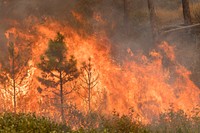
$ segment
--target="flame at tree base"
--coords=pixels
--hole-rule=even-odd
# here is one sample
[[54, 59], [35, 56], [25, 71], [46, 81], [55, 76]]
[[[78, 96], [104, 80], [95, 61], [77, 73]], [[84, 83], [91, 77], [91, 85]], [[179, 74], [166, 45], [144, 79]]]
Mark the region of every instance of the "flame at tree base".
[[[80, 67], [81, 63], [91, 58], [93, 66], [96, 71], [95, 72], [99, 74], [98, 84], [93, 91], [92, 108], [97, 111], [106, 113], [110, 113], [115, 110], [121, 114], [127, 114], [130, 108], [132, 108], [136, 114], [137, 113], [144, 122], [148, 122], [157, 117], [160, 113], [166, 111], [172, 104], [175, 110], [180, 109], [188, 113], [199, 104], [199, 89], [190, 79], [190, 72], [183, 66], [177, 62], [174, 51], [174, 47], [171, 46], [166, 42], [161, 43], [156, 50], [151, 51], [148, 57], [141, 54], [134, 54], [129, 48], [127, 52], [129, 54], [126, 60], [120, 65], [115, 62], [111, 57], [110, 50], [112, 45], [109, 40], [104, 34], [91, 36], [86, 38], [81, 36], [72, 28], [57, 21], [51, 19], [42, 23], [37, 22], [36, 17], [34, 19], [34, 25], [28, 22], [33, 20], [33, 19], [28, 19], [24, 21], [27, 25], [23, 27], [19, 24], [15, 24], [15, 28], [12, 28], [6, 32], [11, 33], [17, 38], [23, 38], [22, 44], [27, 42], [31, 42], [32, 48], [32, 56], [33, 67], [36, 68], [37, 63], [41, 54], [46, 50], [49, 39], [55, 38], [56, 33], [59, 31], [66, 37], [66, 43], [68, 47], [68, 54], [76, 57]], [[58, 113], [56, 109], [45, 109], [41, 103], [47, 102], [41, 97], [47, 94], [53, 95], [51, 93], [43, 92], [40, 94], [36, 92], [37, 88], [42, 85], [36, 79], [41, 72], [37, 69], [31, 69], [29, 70], [34, 70], [34, 76], [31, 77], [34, 83], [29, 94], [33, 100], [30, 100], [26, 107], [28, 111], [36, 112], [40, 114], [49, 112], [50, 116], [54, 116]], [[86, 102], [74, 93], [73, 95], [74, 99], [67, 102], [72, 102], [77, 105], [78, 109], [82, 110], [86, 110]], [[49, 90], [48, 88], [43, 90]], [[36, 108], [35, 105], [39, 105]]]

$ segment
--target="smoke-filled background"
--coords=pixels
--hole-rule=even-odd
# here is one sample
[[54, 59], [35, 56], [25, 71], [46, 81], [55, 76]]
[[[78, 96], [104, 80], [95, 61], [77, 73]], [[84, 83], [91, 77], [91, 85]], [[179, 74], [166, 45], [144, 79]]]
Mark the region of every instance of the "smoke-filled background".
[[[15, 25], [15, 21], [19, 23], [18, 26], [24, 27], [23, 21], [29, 17], [37, 17], [41, 23], [45, 22], [48, 17], [54, 18], [62, 22], [67, 23], [76, 29], [81, 35], [86, 37], [92, 34], [97, 33], [103, 30], [111, 40], [113, 45], [112, 50], [112, 54], [114, 59], [120, 62], [124, 59], [124, 55], [126, 52], [127, 48], [131, 48], [135, 52], [142, 51], [146, 54], [155, 47], [152, 42], [152, 37], [149, 19], [149, 14], [147, 5], [147, 1], [135, 0], [128, 0], [125, 11], [123, 0], [48, 0], [30, 0], [32, 1], [24, 0], [0, 0], [0, 36], [1, 54], [1, 58], [4, 58], [6, 54], [5, 52], [7, 40], [6, 41], [5, 34], [6, 30], [7, 30]], [[169, 41], [172, 45], [176, 46], [177, 57], [180, 62], [192, 71], [192, 80], [200, 87], [199, 74], [199, 44], [199, 27], [192, 28], [189, 32], [185, 32], [185, 30], [181, 30], [168, 33], [164, 33], [164, 30], [176, 27], [183, 24], [183, 20], [181, 0], [171, 0], [165, 1], [155, 0], [155, 5], [157, 18], [157, 22], [160, 33], [161, 40]], [[198, 23], [200, 20], [200, 9], [199, 0], [192, 0], [190, 4], [193, 22]], [[80, 14], [84, 18], [83, 22], [78, 21], [73, 13], [74, 12]], [[97, 16], [95, 19], [94, 15]]]

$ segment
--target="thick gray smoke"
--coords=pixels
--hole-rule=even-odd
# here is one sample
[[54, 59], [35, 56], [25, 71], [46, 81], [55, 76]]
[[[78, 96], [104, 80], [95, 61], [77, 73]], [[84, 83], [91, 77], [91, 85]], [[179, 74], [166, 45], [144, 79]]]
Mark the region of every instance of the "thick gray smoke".
[[70, 10], [73, 6], [76, 1], [76, 0], [71, 1], [71, 0], [32, 0], [1, 0], [0, 6], [1, 6], [0, 10], [1, 12], [0, 14], [1, 18], [14, 19], [12, 18], [19, 19], [23, 19], [30, 15], [34, 15], [40, 17], [38, 16], [48, 15], [60, 17], [62, 16], [62, 17], [68, 14]]
[[[124, 11], [124, 0], [0, 0], [0, 51], [2, 56], [6, 48], [6, 43], [7, 41], [4, 35], [5, 31], [13, 26], [10, 20], [16, 20], [19, 22], [25, 19], [30, 16], [35, 16], [40, 19], [49, 16], [55, 19], [66, 22], [78, 30], [81, 29], [90, 34], [98, 31], [99, 30], [105, 30], [113, 45], [112, 51], [113, 57], [120, 62], [124, 59], [127, 48], [131, 48], [134, 52], [141, 51], [148, 55], [149, 50], [155, 48], [152, 44], [152, 40], [151, 29], [149, 19], [149, 14], [147, 5], [147, 1], [141, 0], [127, 0], [126, 10], [127, 14]], [[178, 58], [181, 63], [193, 70], [194, 62], [198, 62], [199, 55], [196, 47], [200, 43], [194, 41], [195, 39], [190, 33], [186, 33], [183, 31], [176, 32], [162, 35], [161, 40], [165, 40], [170, 42], [172, 44], [176, 45], [178, 53]], [[183, 23], [183, 18], [181, 10], [181, 0], [155, 0], [156, 12], [158, 16], [158, 27], [161, 31], [163, 28], [176, 26]], [[75, 21], [75, 19], [71, 13], [72, 9], [80, 14], [86, 19], [86, 23], [83, 25], [80, 23]], [[100, 23], [96, 21], [93, 17], [94, 13], [100, 13], [102, 18], [106, 23]], [[192, 3], [193, 4], [200, 2], [200, 0], [193, 0]], [[125, 13], [127, 18], [124, 18]]]
[[4, 34], [9, 28], [13, 27], [13, 25], [12, 21], [15, 20], [19, 22], [20, 23], [25, 19], [30, 16], [35, 16], [42, 19], [42, 18], [46, 16], [50, 16], [57, 19], [66, 19], [69, 14], [70, 14], [70, 10], [72, 9], [76, 1], [76, 0], [70, 1], [72, 0], [0, 0], [0, 46], [1, 58], [4, 58], [5, 53], [6, 49], [6, 45], [7, 41]]

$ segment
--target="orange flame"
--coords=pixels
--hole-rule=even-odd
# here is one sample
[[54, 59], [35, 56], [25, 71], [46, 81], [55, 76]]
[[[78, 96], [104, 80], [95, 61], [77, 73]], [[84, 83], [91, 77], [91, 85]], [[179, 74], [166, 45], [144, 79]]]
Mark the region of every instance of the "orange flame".
[[[99, 101], [99, 104], [104, 104], [104, 108], [100, 109], [100, 105], [93, 105], [93, 109], [100, 110], [104, 112], [112, 112], [114, 109], [118, 112], [126, 114], [131, 106], [137, 114], [139, 114], [143, 121], [148, 121], [153, 119], [158, 116], [159, 113], [163, 112], [170, 107], [171, 103], [177, 109], [181, 109], [187, 112], [199, 104], [199, 89], [190, 79], [190, 71], [176, 61], [174, 47], [170, 46], [167, 42], [163, 42], [157, 49], [150, 52], [148, 57], [144, 55], [136, 55], [129, 49], [127, 50], [130, 55], [130, 60], [124, 61], [122, 65], [117, 64], [112, 58], [110, 54], [110, 50], [112, 45], [106, 35], [102, 33], [101, 37], [95, 35], [85, 38], [84, 38], [77, 34], [75, 30], [54, 20], [50, 19], [42, 23], [34, 23], [34, 25], [31, 29], [21, 28], [17, 28], [8, 30], [8, 33], [18, 34], [18, 38], [25, 38], [26, 41], [32, 42], [33, 46], [32, 48], [33, 56], [32, 61], [35, 66], [39, 60], [40, 55], [47, 49], [48, 40], [55, 37], [57, 31], [59, 31], [66, 36], [66, 43], [68, 47], [68, 54], [76, 57], [79, 63], [79, 67], [82, 62], [87, 60], [90, 56], [94, 68], [99, 75], [99, 81], [94, 91], [96, 96], [93, 100], [94, 103]], [[37, 88], [41, 84], [35, 79], [41, 72], [34, 66], [36, 69], [30, 69], [34, 74], [33, 78], [34, 82], [33, 88]], [[80, 98], [76, 97], [77, 106], [81, 109], [85, 106], [84, 102]], [[98, 93], [102, 99], [104, 93], [107, 97], [100, 102], [96, 94]], [[43, 98], [35, 97], [31, 97], [38, 100], [32, 100], [35, 102], [39, 100], [43, 100]], [[56, 114], [56, 110], [51, 110], [50, 115]], [[75, 13], [73, 13], [77, 19], [82, 19]], [[34, 105], [30, 105], [30, 108], [34, 108]], [[35, 96], [40, 94], [34, 93]], [[33, 111], [39, 111], [39, 109], [35, 110]], [[99, 17], [97, 17], [98, 21]]]

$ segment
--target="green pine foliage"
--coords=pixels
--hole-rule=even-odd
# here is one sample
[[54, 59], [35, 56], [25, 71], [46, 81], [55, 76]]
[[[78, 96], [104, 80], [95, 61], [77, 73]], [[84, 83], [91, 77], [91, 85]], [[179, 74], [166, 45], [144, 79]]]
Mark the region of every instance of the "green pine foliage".
[[63, 123], [67, 122], [66, 121], [65, 116], [65, 110], [64, 106], [67, 102], [65, 98], [66, 98], [66, 96], [73, 92], [75, 88], [71, 88], [68, 86], [66, 84], [74, 80], [79, 77], [79, 72], [77, 68], [77, 62], [73, 56], [71, 56], [68, 60], [67, 53], [67, 49], [66, 45], [64, 41], [64, 37], [62, 34], [58, 33], [55, 39], [49, 41], [48, 48], [45, 53], [41, 57], [41, 61], [38, 65], [39, 69], [43, 70], [42, 71], [42, 76], [37, 78], [39, 81], [48, 88], [54, 88], [51, 93], [54, 93], [56, 97], [59, 97], [59, 105], [61, 118]]
[[[58, 33], [56, 38], [54, 40], [50, 40], [48, 45], [48, 49], [46, 50], [45, 54], [41, 56], [41, 61], [38, 65], [39, 69], [43, 70], [42, 71], [42, 77], [40, 77], [38, 78], [41, 83], [48, 87], [52, 87], [54, 88], [58, 86], [60, 82], [56, 82], [56, 78], [57, 80], [61, 78], [62, 78], [62, 83], [63, 85], [68, 82], [73, 80], [79, 76], [79, 74], [78, 70], [76, 66], [77, 62], [73, 56], [70, 57], [70, 59], [67, 59], [67, 49], [66, 45], [64, 41], [64, 37], [62, 34]], [[60, 74], [61, 72], [61, 76]]]

